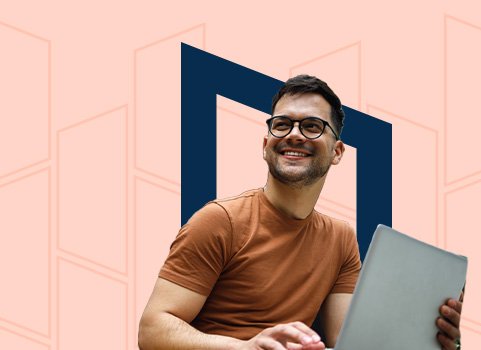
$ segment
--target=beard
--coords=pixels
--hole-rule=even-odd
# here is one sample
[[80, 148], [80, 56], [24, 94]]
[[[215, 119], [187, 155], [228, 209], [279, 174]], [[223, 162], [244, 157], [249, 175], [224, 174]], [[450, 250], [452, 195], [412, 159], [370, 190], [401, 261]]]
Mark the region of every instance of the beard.
[[311, 158], [309, 164], [301, 166], [302, 165], [295, 165], [281, 164], [286, 162], [280, 159], [281, 155], [280, 150], [284, 147], [283, 143], [279, 143], [273, 148], [267, 149], [265, 159], [268, 165], [268, 168], [271, 175], [280, 182], [294, 188], [302, 188], [300, 187], [311, 185], [327, 174], [331, 164], [326, 157], [319, 157], [314, 149], [305, 145], [295, 147], [296, 149], [308, 151], [311, 155], [307, 158]]

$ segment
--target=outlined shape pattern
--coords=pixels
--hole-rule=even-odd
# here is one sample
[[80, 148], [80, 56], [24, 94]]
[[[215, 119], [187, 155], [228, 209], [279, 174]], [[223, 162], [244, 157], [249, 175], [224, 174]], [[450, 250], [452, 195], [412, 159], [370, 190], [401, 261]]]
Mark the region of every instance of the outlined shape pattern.
[[47, 338], [50, 336], [50, 263], [49, 212], [50, 208], [49, 189], [50, 173], [48, 167], [13, 181], [0, 187], [0, 231], [3, 239], [0, 245], [0, 274], [2, 278], [2, 297], [0, 301], [0, 320], [8, 323], [20, 329], [27, 339], [30, 333]]
[[45, 350], [50, 349], [50, 346], [43, 344], [31, 339], [28, 339], [13, 332], [7, 330], [0, 327], [0, 344], [2, 347], [2, 349], [6, 349], [37, 350]]
[[249, 189], [263, 187], [266, 181], [267, 166], [264, 160], [262, 151], [263, 139], [267, 132], [267, 127], [264, 121], [268, 118], [267, 114], [218, 95], [217, 96], [217, 133], [216, 137], [217, 147], [216, 173], [217, 179], [217, 197], [222, 198], [235, 196]]
[[144, 171], [174, 185], [180, 186], [180, 121], [178, 117], [180, 113], [180, 84], [181, 64], [179, 42], [183, 41], [203, 49], [205, 45], [205, 25], [201, 24], [139, 48], [134, 51], [134, 147], [134, 162], [137, 169]]
[[462, 150], [479, 150], [481, 146], [481, 139], [479, 135], [479, 118], [474, 116], [478, 114], [475, 104], [479, 99], [479, 81], [481, 81], [481, 71], [480, 67], [481, 57], [481, 27], [453, 17], [446, 14], [444, 24], [445, 36], [444, 40], [445, 48], [445, 183], [448, 185], [474, 175], [481, 175], [481, 165], [480, 158], [473, 159], [473, 153]]
[[[187, 222], [191, 215], [208, 201], [216, 198], [216, 95], [218, 94], [269, 114], [271, 98], [281, 85], [281, 81], [182, 43], [182, 141], [181, 145], [182, 155], [181, 207], [182, 223]], [[375, 228], [380, 222], [391, 226], [392, 218], [392, 160], [391, 147], [392, 132], [390, 124], [348, 107], [344, 106], [348, 120], [344, 133], [345, 142], [357, 148], [357, 203], [358, 219], [357, 228], [361, 257], [365, 255]], [[204, 118], [196, 118], [200, 110]], [[373, 193], [379, 194], [373, 197]]]
[[[171, 212], [180, 213], [180, 191], [175, 191], [151, 181], [136, 176], [134, 180], [135, 222], [135, 253], [136, 257], [135, 266], [135, 314], [136, 330], [135, 334], [138, 334], [138, 327], [142, 313], [149, 298], [157, 275], [169, 252], [169, 248], [176, 236], [180, 226], [180, 217], [177, 215], [170, 215]], [[167, 211], [167, 207], [170, 214], [165, 214]]]
[[473, 299], [481, 292], [481, 283], [478, 277], [481, 270], [481, 261], [479, 257], [479, 236], [477, 230], [479, 223], [477, 219], [479, 215], [476, 204], [480, 202], [481, 164], [476, 156], [481, 145], [479, 135], [479, 120], [473, 114], [477, 113], [473, 106], [473, 101], [478, 101], [479, 81], [481, 77], [481, 71], [478, 66], [481, 59], [481, 26], [450, 15], [445, 14], [444, 19], [444, 157], [444, 204], [444, 244], [445, 248], [462, 254], [469, 257], [469, 263], [461, 326], [464, 344], [479, 344], [481, 334], [480, 303]]
[[438, 140], [439, 136], [436, 130], [405, 117], [397, 115], [376, 106], [368, 105], [366, 109], [368, 113], [388, 122], [393, 125], [393, 169], [393, 226], [398, 230], [406, 233], [415, 238], [439, 247], [441, 241], [438, 228], [438, 195], [439, 191], [438, 168]]
[[50, 155], [50, 41], [31, 33], [0, 22], [0, 46], [1, 50], [0, 61], [0, 94], [1, 98], [0, 109], [0, 177], [8, 176], [26, 168], [48, 160]]
[[341, 97], [343, 103], [359, 110], [362, 108], [361, 103], [361, 42], [355, 42], [332, 51], [307, 60], [291, 67], [289, 71], [289, 76], [292, 77], [301, 74], [307, 74], [314, 75], [327, 82], [332, 89]]
[[126, 213], [126, 121], [126, 107], [124, 106], [98, 115], [58, 131], [58, 143], [57, 147], [58, 157], [58, 211], [57, 215], [58, 239], [58, 250], [121, 274], [127, 274], [127, 237], [125, 221]]
[[99, 349], [112, 349], [127, 350], [127, 284], [63, 258], [58, 258], [58, 278], [59, 282], [58, 289], [58, 317], [57, 341], [58, 349], [81, 350], [92, 348]]
[[130, 226], [129, 249], [132, 264], [129, 268], [130, 287], [129, 302], [130, 335], [129, 346], [137, 348], [136, 342], [140, 317], [151, 293], [155, 278], [167, 255], [170, 244], [174, 239], [180, 225], [180, 154], [180, 95], [181, 55], [179, 43], [183, 41], [200, 48], [205, 48], [206, 34], [205, 24], [198, 24], [136, 48], [133, 52], [133, 66], [132, 117], [130, 121], [131, 151], [131, 166], [133, 176], [129, 177], [129, 195], [131, 222]]
[[[480, 201], [481, 195], [481, 179], [469, 185], [445, 193], [446, 217], [446, 248], [468, 257], [469, 263], [466, 290], [466, 295], [463, 307], [463, 319], [469, 322], [472, 329], [481, 335], [481, 321], [480, 317], [481, 311], [480, 304], [475, 302], [476, 295], [480, 295], [481, 291], [481, 281], [479, 278], [479, 271], [481, 271], [481, 258], [479, 254], [479, 208], [472, 204]], [[463, 211], [458, 209], [463, 207]]]

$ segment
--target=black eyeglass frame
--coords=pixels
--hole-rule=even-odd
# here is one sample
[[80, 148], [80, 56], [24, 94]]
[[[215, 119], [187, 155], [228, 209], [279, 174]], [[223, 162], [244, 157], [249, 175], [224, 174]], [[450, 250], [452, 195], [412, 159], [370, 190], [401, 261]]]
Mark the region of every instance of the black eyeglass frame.
[[[320, 118], [311, 116], [298, 120], [294, 120], [287, 116], [281, 115], [277, 116], [273, 116], [265, 121], [268, 127], [269, 133], [274, 137], [279, 138], [283, 138], [289, 135], [292, 131], [296, 122], [300, 123], [299, 124], [299, 129], [302, 135], [308, 139], [312, 140], [319, 138], [323, 134], [326, 127], [329, 127], [337, 140], [341, 140], [337, 134], [331, 126], [327, 121]], [[316, 120], [322, 122], [323, 126], [323, 130], [318, 136], [314, 137], [309, 137], [305, 135], [303, 131], [302, 124], [306, 120]], [[271, 130], [272, 121], [277, 118], [285, 118], [291, 122], [291, 126], [289, 131], [283, 136], [275, 136]]]

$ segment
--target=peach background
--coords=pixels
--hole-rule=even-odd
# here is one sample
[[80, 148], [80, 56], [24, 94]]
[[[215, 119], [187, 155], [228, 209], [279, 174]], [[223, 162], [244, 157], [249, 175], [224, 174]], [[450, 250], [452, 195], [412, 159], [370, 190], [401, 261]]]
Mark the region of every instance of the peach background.
[[[468, 256], [470, 263], [462, 326], [464, 349], [474, 348], [481, 343], [481, 294], [481, 268], [479, 211], [481, 184], [479, 85], [481, 78], [481, 5], [469, 1], [377, 2], [373, 1], [303, 2], [256, 1], [230, 2], [90, 1], [1, 1], [0, 6], [0, 272], [2, 280], [0, 304], [0, 349], [135, 349], [138, 321], [180, 221], [180, 41], [185, 42], [282, 80], [304, 71], [328, 80], [345, 104], [393, 123], [393, 227], [429, 242]], [[219, 96], [218, 101], [218, 192], [221, 197], [264, 185], [266, 169], [261, 158], [261, 141], [265, 131], [264, 114]], [[333, 169], [317, 209], [355, 224], [355, 149], [349, 147], [342, 165]]]

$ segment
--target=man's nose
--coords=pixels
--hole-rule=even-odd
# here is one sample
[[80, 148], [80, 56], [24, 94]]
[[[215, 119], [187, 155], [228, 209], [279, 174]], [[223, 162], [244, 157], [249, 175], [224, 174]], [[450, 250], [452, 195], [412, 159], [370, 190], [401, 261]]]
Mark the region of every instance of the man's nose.
[[286, 137], [286, 138], [297, 141], [305, 141], [306, 139], [302, 133], [301, 132], [300, 127], [300, 123], [299, 121], [295, 121], [293, 127], [291, 131]]

